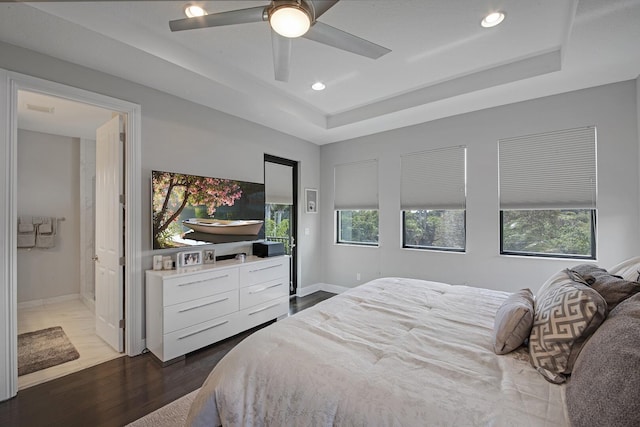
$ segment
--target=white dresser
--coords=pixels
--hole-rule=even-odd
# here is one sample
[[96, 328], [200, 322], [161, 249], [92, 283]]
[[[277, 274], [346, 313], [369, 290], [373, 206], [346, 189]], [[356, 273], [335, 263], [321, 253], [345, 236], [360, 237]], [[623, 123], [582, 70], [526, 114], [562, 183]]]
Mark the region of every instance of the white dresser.
[[289, 256], [262, 258], [249, 255], [244, 262], [233, 260], [218, 261], [215, 265], [205, 265], [168, 271], [146, 271], [146, 346], [161, 362], [169, 362], [190, 352], [224, 339], [271, 320], [287, 315], [289, 307]]

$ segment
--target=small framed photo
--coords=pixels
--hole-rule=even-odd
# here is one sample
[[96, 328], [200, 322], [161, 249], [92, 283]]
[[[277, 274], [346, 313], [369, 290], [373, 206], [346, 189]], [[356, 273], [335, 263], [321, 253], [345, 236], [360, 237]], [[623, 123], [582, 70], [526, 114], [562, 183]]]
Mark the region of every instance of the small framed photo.
[[183, 267], [194, 266], [202, 264], [202, 251], [188, 251], [184, 252], [180, 252], [178, 255], [178, 267]]
[[307, 188], [305, 191], [305, 209], [306, 213], [317, 213], [318, 193], [317, 189]]
[[204, 250], [203, 253], [203, 263], [206, 264], [214, 264], [215, 262], [215, 250], [211, 249], [209, 250]]

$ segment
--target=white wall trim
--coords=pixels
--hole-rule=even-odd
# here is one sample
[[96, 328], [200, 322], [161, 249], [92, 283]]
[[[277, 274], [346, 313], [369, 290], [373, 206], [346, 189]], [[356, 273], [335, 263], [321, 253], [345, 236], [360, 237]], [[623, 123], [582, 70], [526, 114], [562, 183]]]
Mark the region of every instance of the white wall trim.
[[4, 125], [0, 134], [0, 151], [4, 173], [0, 173], [0, 217], [5, 218], [0, 224], [0, 284], [1, 288], [0, 297], [0, 342], [7, 343], [4, 351], [0, 353], [0, 401], [4, 401], [15, 395], [17, 391], [17, 338], [16, 309], [17, 300], [15, 284], [16, 256], [16, 233], [14, 225], [15, 213], [15, 184], [11, 178], [16, 173], [15, 169], [16, 163], [15, 154], [12, 150], [13, 146], [10, 142], [11, 114], [11, 100], [9, 95], [10, 79], [7, 71], [0, 69], [0, 123]]
[[323, 291], [332, 293], [336, 294], [340, 294], [352, 288], [337, 285], [327, 284], [322, 284], [321, 289]]
[[39, 299], [21, 302], [17, 304], [18, 310], [22, 309], [38, 307], [68, 301], [81, 299], [81, 295], [78, 293], [75, 294], [69, 294], [50, 298], [44, 299]]
[[302, 287], [298, 286], [296, 290], [296, 296], [299, 297], [304, 297], [321, 290], [320, 286], [321, 287], [322, 284], [318, 283], [315, 284], [314, 284]]
[[0, 69], [0, 99], [5, 101], [0, 104], [0, 123], [5, 124], [5, 132], [0, 133], [0, 150], [5, 156], [4, 173], [0, 178], [0, 210], [5, 218], [0, 227], [0, 273], [4, 286], [0, 295], [0, 317], [4, 320], [0, 335], [8, 343], [6, 353], [0, 356], [0, 401], [13, 397], [17, 392], [17, 283], [16, 264], [17, 254], [15, 225], [17, 221], [16, 193], [17, 103], [18, 90], [25, 90], [65, 98], [127, 114], [127, 130], [125, 184], [126, 196], [125, 224], [127, 232], [125, 239], [125, 315], [126, 319], [125, 340], [126, 353], [130, 356], [140, 354], [146, 345], [142, 336], [142, 317], [143, 309], [141, 259], [141, 159], [141, 109], [140, 105], [65, 85], [21, 74]]
[[310, 295], [315, 292], [322, 291], [338, 294], [342, 293], [350, 289], [349, 287], [335, 285], [323, 283], [317, 283], [312, 285], [302, 287], [298, 287], [296, 294], [297, 297], [304, 297]]

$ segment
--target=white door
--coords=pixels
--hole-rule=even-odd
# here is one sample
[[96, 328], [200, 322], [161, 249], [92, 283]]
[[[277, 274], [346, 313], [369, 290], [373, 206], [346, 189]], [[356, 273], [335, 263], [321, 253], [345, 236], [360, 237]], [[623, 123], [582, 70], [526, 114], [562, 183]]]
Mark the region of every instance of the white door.
[[120, 261], [123, 256], [123, 211], [120, 199], [122, 192], [122, 171], [123, 143], [120, 137], [122, 122], [121, 116], [117, 116], [99, 128], [96, 137], [96, 174], [95, 259], [96, 263], [95, 274], [95, 299], [96, 333], [106, 342], [119, 352], [123, 352], [123, 343], [124, 329], [120, 327], [120, 321], [123, 317], [123, 267]]

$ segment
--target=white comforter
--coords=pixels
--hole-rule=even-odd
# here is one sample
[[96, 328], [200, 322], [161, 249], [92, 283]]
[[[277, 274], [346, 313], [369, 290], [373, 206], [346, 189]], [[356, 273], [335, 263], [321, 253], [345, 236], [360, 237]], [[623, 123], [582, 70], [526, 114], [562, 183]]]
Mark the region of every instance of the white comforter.
[[495, 312], [508, 294], [491, 290], [401, 278], [383, 278], [360, 286], [256, 332], [238, 345], [215, 367], [198, 394], [190, 410], [187, 425], [204, 426], [544, 426], [569, 425], [565, 412], [564, 387], [547, 383], [529, 364], [525, 348], [505, 356], [496, 356], [492, 349], [492, 332]]

